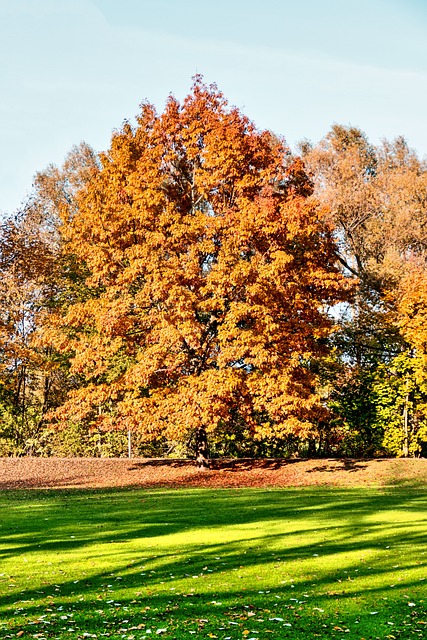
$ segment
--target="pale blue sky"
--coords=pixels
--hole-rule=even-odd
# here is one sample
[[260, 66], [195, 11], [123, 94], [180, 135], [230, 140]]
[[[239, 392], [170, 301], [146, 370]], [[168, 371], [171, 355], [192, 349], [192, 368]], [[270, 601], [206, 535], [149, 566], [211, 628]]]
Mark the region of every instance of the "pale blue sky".
[[232, 104], [239, 106], [261, 128], [268, 128], [285, 136], [291, 146], [304, 137], [317, 142], [335, 122], [360, 126], [373, 142], [403, 134], [421, 156], [427, 155], [427, 0], [163, 0], [0, 0], [0, 211], [13, 212], [30, 191], [34, 173], [52, 162], [60, 165], [71, 146], [84, 140], [99, 151], [108, 147], [111, 131], [138, 112], [140, 102], [147, 98], [161, 110], [169, 93], [185, 97], [195, 73], [203, 74], [207, 83], [216, 82]]

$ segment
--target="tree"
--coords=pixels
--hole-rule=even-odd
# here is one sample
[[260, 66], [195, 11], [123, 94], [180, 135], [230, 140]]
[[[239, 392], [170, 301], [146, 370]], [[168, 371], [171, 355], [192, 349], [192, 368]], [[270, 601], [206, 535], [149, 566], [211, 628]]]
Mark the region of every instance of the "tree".
[[[396, 454], [396, 447], [390, 449], [390, 411], [400, 413], [396, 420], [401, 428], [403, 411], [399, 398], [408, 397], [403, 388], [396, 397], [399, 376], [390, 378], [389, 370], [410, 371], [413, 365], [412, 357], [403, 365], [411, 349], [399, 322], [398, 300], [405, 277], [414, 262], [425, 260], [427, 244], [427, 167], [408, 146], [403, 138], [374, 147], [359, 129], [335, 124], [328, 135], [316, 146], [302, 145], [307, 169], [313, 181], [315, 193], [321, 202], [329, 206], [331, 220], [335, 224], [340, 260], [345, 270], [357, 279], [357, 289], [351, 305], [344, 308], [340, 320], [341, 330], [334, 341], [341, 347], [342, 376], [335, 381], [335, 389], [332, 395], [334, 407], [349, 428], [352, 446], [368, 447], [373, 452], [378, 451], [382, 435], [386, 437], [385, 446]], [[422, 402], [420, 393], [411, 393], [413, 407], [412, 416], [418, 415], [417, 405]]]
[[40, 230], [35, 227], [31, 216], [26, 211], [3, 223], [0, 230], [0, 297], [1, 303], [0, 322], [0, 406], [2, 427], [0, 433], [2, 453], [22, 453], [28, 450], [28, 441], [39, 428], [46, 403], [50, 383], [42, 367], [43, 355], [33, 347], [32, 341], [37, 323], [37, 318], [49, 287], [49, 266], [52, 262], [52, 247], [45, 243]]
[[307, 195], [307, 177], [298, 161], [292, 163], [283, 144], [266, 131], [261, 132], [235, 108], [231, 108], [215, 86], [206, 87], [198, 77], [182, 105], [172, 96], [159, 116], [151, 104], [144, 104], [135, 127], [127, 123], [113, 137], [109, 151], [101, 155], [102, 168], [77, 195], [77, 207], [62, 230], [69, 249], [88, 271], [85, 296], [65, 305], [46, 330], [46, 337], [71, 356], [71, 372], [84, 380], [81, 388], [74, 390], [55, 416], [58, 421], [80, 420], [107, 428], [119, 427], [142, 431], [148, 440], [160, 433], [174, 440], [192, 436], [199, 466], [207, 464], [209, 434], [242, 421], [255, 437], [274, 437], [288, 433], [308, 435], [327, 414], [316, 389], [315, 362], [326, 353], [325, 341], [334, 326], [327, 307], [348, 298], [350, 288], [336, 266], [336, 249], [324, 210]]
[[348, 309], [346, 314], [343, 310], [338, 323], [339, 328], [331, 338], [336, 359], [335, 368], [330, 371], [330, 382], [329, 405], [333, 411], [337, 425], [341, 433], [340, 453], [354, 457], [373, 456], [383, 452], [383, 440], [386, 423], [379, 419], [377, 386], [384, 381], [383, 369], [387, 367], [400, 352], [402, 342], [398, 329], [384, 312], [373, 312], [372, 307], [359, 298], [357, 307]]
[[34, 192], [16, 215], [5, 220], [0, 228], [0, 406], [2, 427], [0, 433], [2, 453], [25, 453], [32, 452], [42, 429], [47, 411], [63, 399], [65, 382], [51, 345], [44, 340], [43, 346], [36, 337], [42, 321], [69, 287], [70, 265], [69, 257], [63, 253], [62, 240], [59, 231], [61, 212], [67, 211], [67, 215], [72, 211], [74, 191], [81, 187], [96, 165], [95, 155], [88, 145], [82, 144], [71, 151], [60, 169], [52, 166], [36, 175]]
[[377, 212], [378, 207], [376, 191], [374, 187], [377, 165], [377, 160], [374, 147], [370, 145], [364, 133], [355, 127], [347, 127], [335, 124], [325, 138], [314, 146], [306, 142], [301, 144], [305, 166], [312, 180], [316, 196], [327, 205], [336, 230], [340, 261], [348, 272], [360, 278], [364, 276], [369, 258], [369, 241], [367, 231]]
[[357, 128], [334, 125], [328, 135], [315, 146], [306, 143], [302, 145], [304, 162], [313, 182], [315, 194], [321, 202], [329, 206], [331, 218], [335, 226], [340, 250], [340, 259], [344, 267], [358, 278], [365, 298], [370, 295], [374, 300], [396, 286], [405, 271], [405, 264], [415, 256], [424, 255], [427, 248], [427, 235], [425, 222], [427, 206], [427, 167], [408, 146], [404, 138], [398, 137], [392, 143], [386, 140], [376, 147], [370, 144], [365, 134]]
[[408, 266], [407, 274], [402, 278], [396, 294], [397, 322], [406, 347], [389, 364], [387, 369], [388, 381], [380, 387], [381, 394], [379, 404], [387, 422], [385, 433], [387, 446], [394, 454], [406, 456], [411, 455], [418, 455], [427, 451], [427, 274], [423, 263], [418, 262]]

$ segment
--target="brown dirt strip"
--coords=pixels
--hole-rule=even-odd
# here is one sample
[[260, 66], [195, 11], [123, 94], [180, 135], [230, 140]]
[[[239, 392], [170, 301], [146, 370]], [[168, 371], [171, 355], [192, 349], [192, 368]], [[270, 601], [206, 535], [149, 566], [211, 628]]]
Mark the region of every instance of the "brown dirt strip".
[[387, 486], [398, 483], [414, 483], [427, 486], [427, 459], [378, 459], [364, 460], [342, 459], [293, 460], [273, 459], [254, 460], [250, 459], [218, 460], [212, 461], [210, 470], [202, 472], [196, 469], [193, 463], [187, 460], [153, 459], [51, 458], [0, 458], [0, 490], [42, 488], [153, 487], [261, 487], [330, 486], [346, 487], [357, 486]]

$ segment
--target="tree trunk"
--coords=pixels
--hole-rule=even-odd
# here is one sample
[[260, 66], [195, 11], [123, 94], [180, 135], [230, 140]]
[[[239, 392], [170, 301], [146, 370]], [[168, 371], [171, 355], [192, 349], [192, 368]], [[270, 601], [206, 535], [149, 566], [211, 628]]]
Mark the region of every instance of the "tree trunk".
[[131, 435], [131, 431], [129, 428], [128, 433], [128, 458], [131, 459], [132, 457], [132, 450]]
[[308, 453], [307, 451], [309, 458], [317, 457], [316, 456], [316, 443], [314, 438], [310, 438], [308, 441]]
[[403, 457], [407, 458], [409, 455], [409, 429], [408, 420], [409, 398], [409, 393], [407, 393], [405, 399], [404, 407], [403, 412], [403, 433], [404, 437], [403, 444]]
[[200, 471], [204, 471], [209, 469], [209, 455], [207, 435], [205, 427], [199, 427], [196, 432], [195, 437], [195, 442], [196, 464]]

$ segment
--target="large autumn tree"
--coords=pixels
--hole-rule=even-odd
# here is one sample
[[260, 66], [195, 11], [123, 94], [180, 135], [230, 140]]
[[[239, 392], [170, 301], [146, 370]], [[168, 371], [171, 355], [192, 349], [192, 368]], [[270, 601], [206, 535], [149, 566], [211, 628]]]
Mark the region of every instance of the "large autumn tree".
[[107, 428], [140, 429], [149, 439], [161, 434], [176, 440], [193, 435], [198, 461], [204, 465], [209, 434], [241, 421], [256, 437], [275, 437], [290, 434], [308, 436], [326, 417], [326, 410], [318, 393], [316, 367], [333, 326], [327, 309], [348, 296], [348, 285], [336, 265], [336, 248], [324, 212], [310, 196], [310, 184], [299, 161], [292, 161], [283, 143], [266, 131], [260, 131], [236, 108], [230, 108], [219, 90], [196, 78], [191, 92], [181, 104], [172, 96], [161, 115], [150, 104], [143, 104], [136, 126], [127, 123], [113, 135], [110, 149], [100, 157], [101, 165], [79, 194], [62, 227], [67, 249], [88, 270], [84, 293], [65, 304], [45, 331], [45, 339], [71, 356], [71, 374], [81, 376], [82, 386], [74, 391], [55, 416], [58, 421], [81, 420]]

